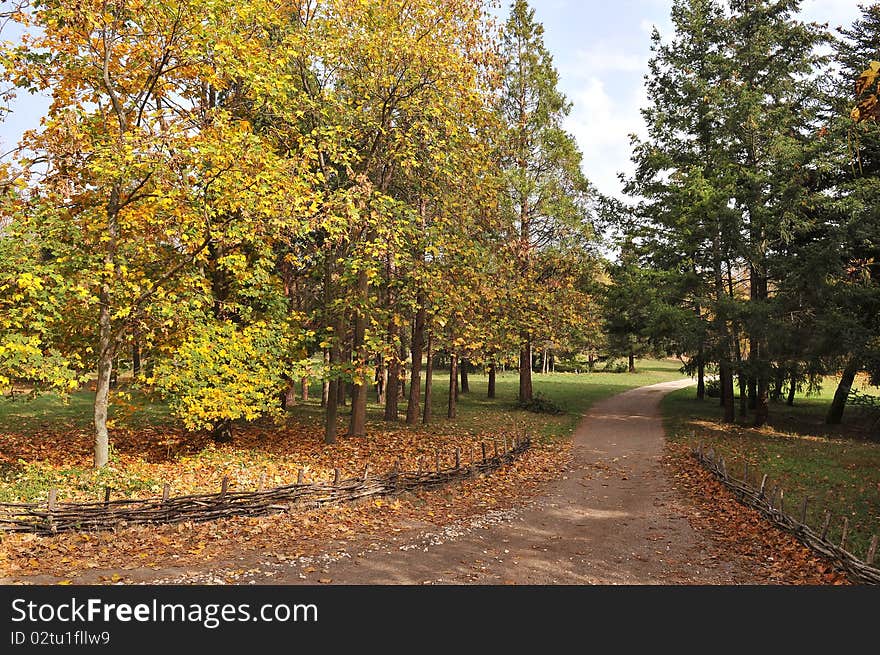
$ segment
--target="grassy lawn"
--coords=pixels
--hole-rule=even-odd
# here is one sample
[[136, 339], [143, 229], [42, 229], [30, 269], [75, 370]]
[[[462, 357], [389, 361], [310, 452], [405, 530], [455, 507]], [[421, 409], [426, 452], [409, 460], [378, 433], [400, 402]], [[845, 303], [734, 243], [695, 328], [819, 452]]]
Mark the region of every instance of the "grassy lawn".
[[[106, 485], [113, 488], [114, 496], [139, 497], [160, 493], [164, 481], [171, 481], [176, 493], [213, 490], [225, 474], [230, 476], [233, 486], [257, 485], [261, 475], [273, 482], [288, 482], [301, 467], [318, 476], [329, 475], [340, 463], [351, 471], [360, 469], [367, 458], [373, 466], [390, 466], [394, 456], [432, 456], [435, 449], [471, 443], [497, 435], [529, 435], [545, 444], [563, 443], [592, 403], [626, 389], [681, 378], [678, 361], [638, 361], [638, 373], [534, 374], [534, 388], [564, 411], [560, 415], [538, 414], [515, 409], [519, 378], [515, 371], [497, 375], [496, 399], [486, 399], [486, 375], [471, 374], [469, 394], [460, 393], [456, 420], [446, 419], [448, 371], [437, 371], [434, 379], [433, 420], [429, 426], [406, 426], [402, 421], [405, 403], [401, 403], [401, 422], [391, 424], [382, 420], [382, 409], [371, 392], [368, 407], [368, 439], [347, 439], [343, 435], [334, 447], [321, 443], [323, 420], [319, 384], [310, 389], [311, 400], [291, 408], [284, 424], [262, 421], [249, 426], [238, 426], [233, 444], [216, 445], [203, 434], [187, 434], [177, 427], [165, 406], [133, 393], [130, 401], [120, 400], [113, 411], [111, 467], [97, 472], [91, 469], [91, 393], [74, 393], [66, 404], [50, 394], [31, 401], [0, 399], [0, 501], [44, 499], [50, 487], [57, 486], [63, 499], [98, 498]], [[340, 435], [344, 434], [349, 408], [343, 406], [339, 420]]]
[[694, 398], [694, 389], [685, 389], [672, 393], [663, 400], [663, 408], [667, 432], [672, 443], [694, 445], [701, 441], [724, 454], [729, 472], [739, 478], [743, 476], [746, 461], [751, 469], [768, 475], [768, 486], [779, 485], [784, 489], [787, 509], [797, 515], [804, 497], [809, 498], [808, 523], [813, 526], [821, 526], [826, 508], [835, 516], [830, 533], [832, 540], [840, 539], [843, 515], [850, 519], [849, 550], [863, 557], [873, 533], [880, 532], [880, 443], [868, 439], [867, 423], [852, 408], [848, 408], [842, 426], [826, 426], [823, 421], [837, 382], [829, 378], [819, 394], [806, 398], [798, 397], [793, 408], [781, 403], [772, 403], [770, 424], [758, 430], [751, 428], [747, 419], [732, 427], [720, 424], [721, 410], [717, 399], [708, 399], [701, 403]]

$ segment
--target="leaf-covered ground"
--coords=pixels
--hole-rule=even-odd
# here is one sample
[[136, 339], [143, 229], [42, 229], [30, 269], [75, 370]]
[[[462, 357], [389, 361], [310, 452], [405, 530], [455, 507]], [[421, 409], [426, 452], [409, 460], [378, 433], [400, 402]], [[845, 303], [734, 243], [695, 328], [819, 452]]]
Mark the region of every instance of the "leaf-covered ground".
[[667, 447], [666, 465], [671, 479], [692, 507], [688, 517], [692, 525], [701, 532], [710, 536], [714, 555], [721, 559], [732, 560], [754, 571], [770, 584], [809, 585], [831, 584], [836, 585], [849, 584], [846, 575], [836, 570], [826, 561], [791, 535], [775, 527], [758, 512], [739, 503], [731, 492], [719, 482], [692, 457], [687, 444], [671, 442]]
[[[358, 504], [255, 518], [235, 518], [206, 523], [128, 527], [111, 532], [87, 534], [71, 533], [48, 538], [29, 535], [6, 535], [0, 545], [0, 570], [7, 572], [3, 582], [24, 581], [43, 583], [132, 581], [151, 573], [200, 567], [214, 561], [246, 560], [272, 553], [288, 553], [287, 557], [300, 557], [331, 552], [348, 542], [385, 538], [416, 523], [440, 526], [452, 521], [512, 505], [536, 494], [546, 481], [556, 476], [568, 457], [568, 445], [545, 443], [537, 445], [513, 464], [486, 476], [437, 490], [371, 500]], [[418, 449], [413, 434], [410, 440], [397, 437], [369, 439], [372, 462], [387, 461], [407, 448]], [[321, 470], [319, 456], [312, 471]], [[351, 457], [357, 457], [350, 446]], [[292, 554], [290, 544], [296, 544]]]
[[[114, 488], [114, 497], [143, 497], [160, 493], [162, 483], [169, 481], [175, 494], [217, 490], [224, 475], [228, 475], [233, 489], [292, 482], [301, 467], [310, 479], [330, 478], [334, 466], [349, 474], [360, 472], [368, 461], [373, 471], [389, 469], [398, 458], [413, 466], [420, 456], [431, 462], [439, 449], [451, 463], [453, 447], [460, 446], [467, 456], [471, 445], [490, 439], [527, 433], [535, 438], [534, 448], [512, 465], [487, 476], [440, 489], [350, 505], [257, 518], [234, 518], [203, 524], [121, 527], [113, 532], [39, 537], [32, 535], [3, 535], [0, 539], [0, 581], [32, 583], [100, 583], [135, 582], [213, 568], [217, 562], [240, 562], [241, 568], [223, 567], [233, 577], [270, 559], [314, 556], [346, 549], [417, 529], [431, 529], [517, 505], [539, 494], [570, 460], [567, 435], [591, 402], [627, 388], [679, 377], [672, 364], [634, 376], [548, 376], [543, 381], [550, 397], [568, 411], [560, 417], [512, 411], [515, 378], [509, 376], [499, 385], [500, 399], [489, 402], [478, 392], [463, 396], [458, 421], [439, 420], [427, 428], [370, 422], [367, 439], [345, 439], [330, 447], [321, 442], [319, 407], [301, 405], [282, 427], [266, 424], [238, 431], [234, 444], [217, 446], [204, 435], [185, 434], [162, 422], [139, 428], [116, 428], [113, 468], [97, 474], [91, 470], [91, 433], [66, 421], [56, 426], [42, 418], [40, 429], [14, 430], [0, 421], [0, 453], [5, 471], [0, 491], [6, 497], [43, 500], [49, 486], [58, 486], [61, 500], [97, 498], [106, 484]], [[670, 480], [687, 496], [692, 524], [713, 536], [720, 558], [738, 557], [745, 565], [756, 567], [773, 583], [838, 584], [845, 581], [792, 538], [772, 528], [756, 513], [742, 507], [685, 454], [683, 442], [671, 445]]]

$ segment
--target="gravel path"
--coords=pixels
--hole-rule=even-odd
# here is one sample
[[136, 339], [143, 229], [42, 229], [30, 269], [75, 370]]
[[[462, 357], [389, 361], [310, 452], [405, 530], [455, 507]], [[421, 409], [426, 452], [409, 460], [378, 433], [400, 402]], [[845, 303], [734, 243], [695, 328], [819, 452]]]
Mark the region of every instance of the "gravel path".
[[269, 575], [243, 576], [238, 583], [305, 584], [633, 584], [713, 584], [758, 583], [753, 574], [732, 563], [720, 561], [709, 554], [705, 538], [693, 530], [678, 497], [662, 470], [663, 433], [658, 403], [664, 394], [691, 384], [688, 379], [648, 386], [625, 392], [596, 404], [575, 431], [572, 464], [562, 479], [552, 484], [546, 494], [517, 511], [490, 513], [468, 523], [389, 542], [356, 554], [348, 553], [281, 566]]

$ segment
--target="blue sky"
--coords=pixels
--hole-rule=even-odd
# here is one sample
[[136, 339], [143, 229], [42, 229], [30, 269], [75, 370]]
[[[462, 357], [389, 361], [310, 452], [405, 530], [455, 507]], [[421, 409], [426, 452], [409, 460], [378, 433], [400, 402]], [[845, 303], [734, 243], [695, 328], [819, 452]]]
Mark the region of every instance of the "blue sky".
[[[560, 74], [560, 86], [574, 106], [566, 127], [575, 137], [584, 155], [584, 170], [589, 179], [604, 193], [620, 196], [621, 192], [617, 173], [630, 171], [628, 134], [643, 132], [639, 108], [646, 103], [643, 78], [650, 53], [650, 32], [655, 24], [663, 35], [670, 35], [669, 0], [532, 0], [537, 19], [545, 26], [545, 40]], [[47, 105], [46, 99], [24, 96], [16, 102], [13, 115], [0, 125], [0, 153], [10, 149], [24, 130], [37, 127]], [[803, 0], [802, 13], [806, 19], [829, 23], [831, 27], [851, 24], [859, 15], [858, 0]]]

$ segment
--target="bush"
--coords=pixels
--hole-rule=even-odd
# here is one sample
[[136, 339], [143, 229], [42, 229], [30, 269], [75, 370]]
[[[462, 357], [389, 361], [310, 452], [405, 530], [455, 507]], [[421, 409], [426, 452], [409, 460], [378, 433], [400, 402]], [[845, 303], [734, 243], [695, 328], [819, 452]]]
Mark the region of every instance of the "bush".
[[719, 380], [715, 379], [707, 380], [705, 387], [707, 396], [713, 398], [720, 398], [721, 393]]
[[261, 322], [241, 328], [227, 321], [197, 326], [169, 357], [160, 361], [148, 383], [154, 385], [168, 400], [172, 414], [180, 419], [188, 430], [208, 429], [214, 431], [216, 438], [229, 437], [229, 424], [236, 420], [252, 421], [263, 416], [281, 416], [280, 396], [288, 379], [298, 379], [303, 373], [303, 362], [291, 361], [292, 345], [281, 326]]
[[517, 408], [534, 413], [545, 414], [560, 414], [564, 413], [562, 409], [541, 393], [536, 393], [531, 400], [517, 403]]
[[628, 363], [624, 361], [615, 359], [610, 359], [606, 361], [602, 371], [613, 373], [625, 373], [629, 371]]

